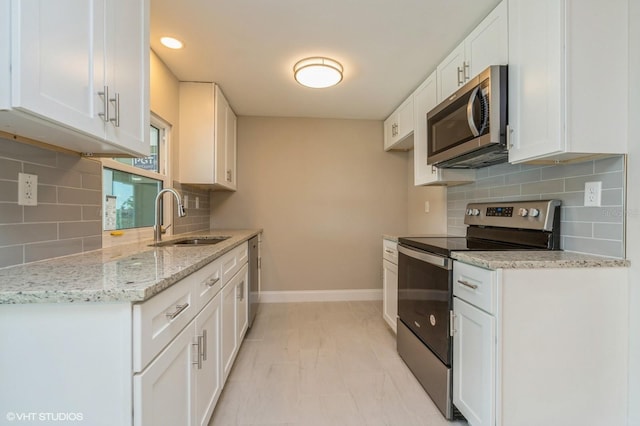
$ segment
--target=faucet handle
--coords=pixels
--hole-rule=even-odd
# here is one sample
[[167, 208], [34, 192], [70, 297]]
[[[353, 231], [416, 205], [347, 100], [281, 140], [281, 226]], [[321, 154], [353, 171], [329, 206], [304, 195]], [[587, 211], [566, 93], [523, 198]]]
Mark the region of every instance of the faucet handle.
[[170, 224], [163, 228], [160, 224], [160, 230], [162, 234], [165, 234], [167, 231], [172, 225], [173, 224]]

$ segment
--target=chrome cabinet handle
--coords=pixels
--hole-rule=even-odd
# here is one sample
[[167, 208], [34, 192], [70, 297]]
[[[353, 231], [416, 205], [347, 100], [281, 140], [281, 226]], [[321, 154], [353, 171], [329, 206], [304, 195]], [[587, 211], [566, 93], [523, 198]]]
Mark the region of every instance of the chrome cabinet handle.
[[242, 301], [243, 299], [244, 301], [244, 281], [242, 281], [239, 286], [239, 290], [237, 298]]
[[450, 313], [450, 336], [453, 337], [456, 331], [454, 327], [455, 323], [454, 324], [455, 319], [455, 315], [453, 310], [451, 310]]
[[464, 81], [469, 80], [470, 77], [468, 72], [470, 68], [469, 63], [466, 62], [468, 61], [464, 61], [463, 64], [463, 75]]
[[202, 334], [202, 361], [206, 361], [207, 359], [207, 333], [206, 329], [203, 329]]
[[389, 249], [385, 249], [385, 252], [389, 254], [395, 255], [397, 253], [394, 251]]
[[463, 72], [463, 69], [459, 67], [457, 67], [457, 78], [458, 86], [462, 85], [463, 81], [461, 76]]
[[220, 278], [218, 277], [211, 277], [205, 281], [205, 285], [209, 287], [213, 287], [214, 285], [220, 281]]
[[98, 94], [103, 100], [103, 112], [99, 113], [98, 112], [98, 116], [105, 122], [109, 122], [110, 121], [109, 116], [109, 103], [108, 86], [104, 86], [102, 91], [98, 92]]
[[227, 173], [227, 181], [230, 182], [232, 181], [232, 170], [228, 169], [226, 175]]
[[197, 346], [197, 359], [196, 361], [192, 361], [192, 365], [196, 365], [198, 369], [202, 369], [202, 364], [201, 351], [203, 339], [203, 336], [197, 336], [197, 343], [193, 343], [192, 346]]
[[174, 319], [182, 312], [187, 308], [189, 307], [189, 303], [186, 303], [182, 305], [176, 305], [176, 310], [172, 313], [167, 313], [166, 316], [169, 320], [173, 320]]
[[115, 118], [111, 118], [109, 121], [113, 123], [115, 127], [120, 127], [120, 113], [119, 109], [120, 105], [120, 100], [119, 93], [116, 93], [114, 98], [109, 99], [110, 102], [114, 104], [115, 108]]
[[472, 289], [477, 289], [478, 287], [478, 285], [473, 284], [463, 280], [458, 280], [457, 282], [462, 285], [463, 285]]

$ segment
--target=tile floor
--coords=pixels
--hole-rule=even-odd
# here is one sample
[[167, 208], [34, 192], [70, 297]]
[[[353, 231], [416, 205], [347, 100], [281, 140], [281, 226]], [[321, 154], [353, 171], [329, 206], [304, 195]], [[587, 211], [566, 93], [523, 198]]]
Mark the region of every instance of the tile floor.
[[268, 304], [261, 305], [252, 329], [248, 333], [218, 403], [209, 426], [258, 425], [338, 426], [379, 425], [407, 426], [466, 425], [465, 421], [450, 423], [445, 420], [397, 354], [395, 346], [395, 337], [381, 317], [381, 302], [347, 302]]

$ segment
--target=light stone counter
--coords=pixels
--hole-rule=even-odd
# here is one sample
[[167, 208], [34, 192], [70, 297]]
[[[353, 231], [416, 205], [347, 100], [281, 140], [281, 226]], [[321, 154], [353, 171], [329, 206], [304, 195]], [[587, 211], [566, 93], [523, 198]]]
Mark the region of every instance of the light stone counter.
[[612, 267], [628, 267], [630, 263], [629, 260], [602, 257], [572, 252], [558, 251], [460, 251], [451, 253], [453, 258], [462, 262], [493, 270], [500, 269], [525, 269], [548, 268], [577, 268]]
[[213, 245], [151, 247], [152, 240], [119, 246], [17, 266], [0, 268], [0, 304], [98, 302], [140, 302], [146, 300], [211, 262], [252, 237], [263, 231], [257, 230], [217, 230], [167, 237], [163, 241], [182, 238], [186, 236], [230, 236], [229, 239]]

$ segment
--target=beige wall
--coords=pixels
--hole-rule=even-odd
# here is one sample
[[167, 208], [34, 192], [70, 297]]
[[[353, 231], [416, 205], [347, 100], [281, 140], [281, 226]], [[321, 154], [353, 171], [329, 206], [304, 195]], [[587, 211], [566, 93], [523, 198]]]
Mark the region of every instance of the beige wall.
[[[408, 202], [408, 215], [407, 234], [411, 235], [428, 234], [440, 234], [442, 235], [447, 233], [447, 209], [446, 187], [442, 186], [414, 186], [414, 169], [413, 165], [414, 157], [414, 150], [407, 153], [409, 163], [407, 168]], [[429, 201], [429, 213], [425, 212], [425, 202]]]
[[167, 122], [172, 125], [171, 140], [171, 173], [174, 179], [178, 180], [179, 174], [179, 153], [178, 149], [179, 139], [179, 81], [152, 50], [150, 56], [150, 106], [151, 112], [155, 114]]
[[320, 290], [381, 288], [381, 239], [383, 233], [400, 234], [407, 230], [407, 176], [408, 158], [406, 153], [385, 153], [382, 149], [383, 128], [381, 121], [240, 117], [238, 123], [238, 191], [234, 193], [222, 192], [212, 193], [212, 228], [260, 227], [264, 229], [263, 256], [263, 290]]

